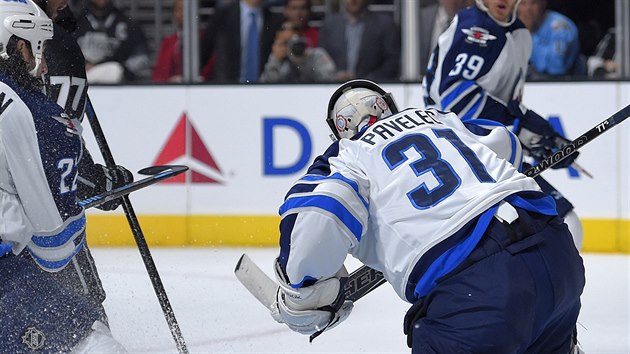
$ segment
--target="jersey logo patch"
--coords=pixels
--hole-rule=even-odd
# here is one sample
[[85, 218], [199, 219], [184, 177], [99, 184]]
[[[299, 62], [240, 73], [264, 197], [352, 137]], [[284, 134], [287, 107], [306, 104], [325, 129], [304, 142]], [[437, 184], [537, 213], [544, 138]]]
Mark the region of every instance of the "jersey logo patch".
[[69, 136], [75, 135], [79, 135], [79, 131], [78, 131], [76, 126], [75, 125], [66, 113], [62, 113], [58, 116], [52, 116], [52, 118], [66, 126], [66, 135]]
[[495, 40], [497, 37], [489, 33], [487, 29], [474, 26], [468, 29], [462, 29], [462, 32], [467, 35], [466, 42], [478, 44], [483, 47], [487, 46], [487, 42], [491, 40]]
[[34, 327], [29, 327], [26, 331], [22, 337], [22, 341], [29, 349], [34, 350], [39, 349], [43, 347], [46, 339], [43, 333]]

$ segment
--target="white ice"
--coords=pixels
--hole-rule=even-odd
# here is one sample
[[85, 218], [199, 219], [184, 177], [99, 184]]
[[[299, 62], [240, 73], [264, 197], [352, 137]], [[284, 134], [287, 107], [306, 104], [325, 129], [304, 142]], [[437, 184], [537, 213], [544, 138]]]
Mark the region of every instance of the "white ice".
[[[190, 353], [409, 353], [402, 330], [402, 319], [409, 305], [397, 297], [389, 286], [384, 285], [356, 303], [352, 314], [346, 321], [309, 344], [308, 339], [273, 321], [267, 310], [255, 300], [235, 278], [233, 270], [240, 255], [245, 252], [269, 274], [276, 250], [272, 248], [153, 248], [151, 252]], [[105, 304], [113, 334], [131, 353], [177, 353], [176, 346], [138, 251], [132, 248], [113, 249], [97, 248], [93, 251], [108, 297]], [[587, 283], [582, 299], [583, 306], [579, 321], [579, 339], [586, 353], [630, 353], [630, 256], [586, 253], [584, 257]], [[350, 257], [347, 263], [349, 270], [359, 265]]]

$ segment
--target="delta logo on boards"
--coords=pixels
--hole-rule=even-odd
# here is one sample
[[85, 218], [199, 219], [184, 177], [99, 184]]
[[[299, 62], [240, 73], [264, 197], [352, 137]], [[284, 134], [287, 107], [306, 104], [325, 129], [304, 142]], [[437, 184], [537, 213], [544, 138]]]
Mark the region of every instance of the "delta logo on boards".
[[193, 183], [223, 184], [225, 179], [218, 165], [209, 150], [204, 143], [197, 131], [188, 118], [186, 112], [183, 112], [161, 151], [152, 165], [164, 165], [173, 164], [186, 165], [190, 168], [187, 172], [166, 180], [160, 183], [185, 183], [187, 179]]

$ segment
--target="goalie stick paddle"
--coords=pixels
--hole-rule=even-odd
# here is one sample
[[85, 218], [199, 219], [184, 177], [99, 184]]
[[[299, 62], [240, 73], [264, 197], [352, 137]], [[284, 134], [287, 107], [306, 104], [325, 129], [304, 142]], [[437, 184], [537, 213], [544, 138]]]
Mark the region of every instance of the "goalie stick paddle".
[[[121, 196], [123, 208], [140, 254], [163, 312], [166, 321], [179, 353], [187, 354], [188, 350], [180, 328], [158, 272], [138, 220], [136, 216], [129, 198], [126, 194], [125, 196]], [[112, 167], [116, 166], [114, 159], [93, 107], [89, 94], [86, 98], [86, 114], [100, 150], [107, 166]]]
[[268, 309], [275, 301], [278, 284], [259, 268], [250, 258], [247, 254], [243, 254], [240, 258], [236, 265], [234, 272], [237, 278], [256, 299]]
[[176, 176], [188, 170], [188, 166], [178, 165], [165, 166], [151, 166], [138, 171], [139, 174], [150, 175], [149, 177], [136, 181], [85, 199], [78, 203], [82, 206], [86, 209], [98, 206], [112, 200], [129, 194], [133, 192], [151, 185], [163, 180]]

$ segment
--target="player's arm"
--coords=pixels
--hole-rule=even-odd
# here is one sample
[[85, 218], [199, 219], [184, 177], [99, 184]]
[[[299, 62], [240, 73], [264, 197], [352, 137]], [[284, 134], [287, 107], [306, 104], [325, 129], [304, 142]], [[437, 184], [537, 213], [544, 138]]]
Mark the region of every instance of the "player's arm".
[[[46, 174], [41, 164], [41, 159], [36, 132], [31, 113], [18, 97], [14, 96], [11, 103], [0, 115], [0, 148], [3, 152], [10, 176], [6, 177], [13, 182], [13, 186], [6, 186], [2, 187], [8, 192], [6, 197], [15, 201], [7, 201], [5, 210], [2, 212], [4, 228], [10, 228], [14, 231], [2, 236], [9, 239], [15, 253], [19, 253], [30, 240], [34, 232], [41, 231], [53, 231], [60, 227], [63, 222], [52, 194]], [[58, 183], [68, 183], [72, 185], [72, 176], [67, 179], [61, 178]]]
[[513, 133], [505, 126], [495, 121], [483, 119], [474, 119], [464, 122], [465, 126], [472, 132], [478, 136], [479, 141], [494, 151], [498, 157], [511, 163], [516, 168], [521, 170], [523, 155], [523, 150], [517, 136]]
[[480, 117], [489, 117], [506, 125], [512, 124], [513, 116], [509, 111], [506, 103], [492, 96], [475, 81], [464, 78], [456, 65], [448, 74], [449, 78], [444, 81], [439, 90], [439, 99], [440, 105], [439, 109], [456, 113], [460, 119], [465, 120]]
[[[529, 109], [514, 99], [508, 106], [510, 112], [514, 117], [514, 131], [528, 154], [537, 160], [542, 160], [551, 155], [566, 145], [570, 141], [558, 134], [548, 121], [533, 111]], [[557, 169], [569, 167], [575, 160], [580, 153], [576, 151], [559, 163], [551, 167]]]
[[[282, 219], [280, 227], [281, 235], [280, 239], [281, 251], [275, 266], [277, 278], [280, 285], [276, 302], [272, 308], [272, 315], [278, 322], [285, 323], [292, 329], [303, 334], [313, 334], [332, 327], [346, 318], [352, 309], [352, 303], [344, 300], [343, 289], [347, 275], [343, 264], [349, 250], [359, 242], [367, 229], [368, 204], [360, 194], [358, 184], [347, 176], [335, 172], [325, 175], [311, 174], [305, 176], [294, 184], [280, 209]], [[323, 166], [325, 159], [319, 159]], [[320, 166], [321, 171], [327, 169]]]

